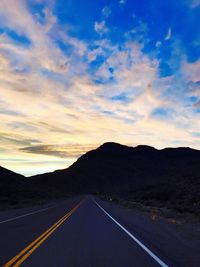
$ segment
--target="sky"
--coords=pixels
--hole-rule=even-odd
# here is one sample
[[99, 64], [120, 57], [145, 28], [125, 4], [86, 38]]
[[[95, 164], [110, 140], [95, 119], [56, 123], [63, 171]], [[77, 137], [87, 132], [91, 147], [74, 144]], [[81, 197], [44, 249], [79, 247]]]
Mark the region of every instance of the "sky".
[[200, 0], [151, 0], [100, 0], [96, 1], [86, 0], [0, 0], [0, 165], [27, 176], [51, 171], [68, 167], [82, 154], [97, 147], [103, 143], [111, 141], [133, 146], [144, 144], [153, 146], [157, 148], [185, 146], [200, 149], [200, 29], [199, 25], [200, 13]]

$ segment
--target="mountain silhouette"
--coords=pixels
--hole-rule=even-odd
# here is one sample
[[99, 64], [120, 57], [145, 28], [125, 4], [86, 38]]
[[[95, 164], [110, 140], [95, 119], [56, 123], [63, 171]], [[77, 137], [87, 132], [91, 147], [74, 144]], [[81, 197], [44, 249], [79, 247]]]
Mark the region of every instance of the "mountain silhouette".
[[56, 190], [62, 192], [64, 191], [74, 193], [95, 193], [117, 195], [131, 200], [143, 202], [147, 204], [158, 204], [172, 206], [183, 206], [185, 210], [198, 210], [200, 197], [200, 174], [199, 170], [200, 164], [200, 151], [186, 147], [176, 148], [167, 148], [160, 150], [144, 145], [140, 145], [136, 147], [130, 147], [110, 142], [102, 145], [98, 148], [88, 152], [83, 155], [74, 163], [69, 168], [45, 174], [32, 177], [39, 188], [40, 187], [49, 188], [50, 191]]
[[8, 198], [12, 199], [16, 198], [21, 194], [25, 187], [26, 179], [24, 176], [16, 173], [0, 166], [0, 198], [1, 202], [6, 202], [10, 199]]
[[182, 206], [187, 210], [199, 210], [200, 204], [200, 174], [199, 170], [200, 166], [200, 151], [186, 147], [176, 148], [167, 148], [160, 150], [154, 148], [150, 146], [142, 145], [135, 147], [130, 147], [115, 143], [110, 142], [104, 144], [99, 147], [84, 154], [68, 168], [48, 173], [33, 176], [29, 178], [29, 185], [37, 190], [40, 194], [55, 195], [63, 195], [67, 193], [94, 193], [115, 195], [125, 198], [150, 204], [173, 206]]

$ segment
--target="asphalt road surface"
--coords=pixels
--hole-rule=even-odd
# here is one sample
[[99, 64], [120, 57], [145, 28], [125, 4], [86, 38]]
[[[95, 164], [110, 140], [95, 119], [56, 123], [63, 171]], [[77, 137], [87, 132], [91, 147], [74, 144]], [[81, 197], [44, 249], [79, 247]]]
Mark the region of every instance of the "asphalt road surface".
[[56, 205], [53, 205], [45, 208], [30, 210], [25, 213], [13, 214], [8, 214], [2, 218], [0, 213], [0, 266], [9, 267], [19, 266], [34, 267], [105, 267], [140, 267], [173, 266], [196, 267], [200, 266], [200, 258], [197, 250], [191, 248], [191, 245], [180, 236], [176, 229], [163, 222], [155, 222], [151, 219], [128, 210], [92, 197], [91, 195], [86, 197], [75, 197]]

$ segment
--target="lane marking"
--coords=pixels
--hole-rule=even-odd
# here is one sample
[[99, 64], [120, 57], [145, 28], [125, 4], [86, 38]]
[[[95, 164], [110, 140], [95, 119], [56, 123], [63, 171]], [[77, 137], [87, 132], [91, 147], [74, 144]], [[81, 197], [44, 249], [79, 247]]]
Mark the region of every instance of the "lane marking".
[[[63, 216], [60, 220], [53, 225], [37, 238], [24, 249], [14, 257], [7, 263], [9, 267], [11, 263], [13, 263], [19, 258], [29, 251], [29, 249], [30, 249], [36, 244], [43, 238], [52, 230], [61, 222], [68, 216], [68, 212], [67, 214]], [[6, 264], [5, 266], [7, 266]]]
[[0, 220], [0, 224], [1, 224], [15, 220], [19, 219], [20, 218], [28, 216], [34, 214], [39, 213], [44, 211], [55, 207], [59, 205], [60, 204], [52, 206], [49, 207], [34, 211], [35, 212], [32, 212], [21, 215], [8, 219], [1, 221]]
[[111, 219], [127, 234], [145, 251], [159, 264], [160, 264], [160, 266], [164, 267], [168, 267], [168, 265], [166, 264], [157, 256], [149, 249], [139, 240], [124, 227], [115, 219], [102, 207], [93, 199], [93, 200], [98, 207]]
[[58, 228], [61, 224], [63, 224], [82, 203], [85, 200], [82, 200], [72, 209], [68, 212], [59, 220], [49, 228], [42, 234], [32, 242], [25, 248], [15, 256], [9, 261], [5, 264], [4, 263], [3, 267], [17, 267], [21, 265], [39, 246]]

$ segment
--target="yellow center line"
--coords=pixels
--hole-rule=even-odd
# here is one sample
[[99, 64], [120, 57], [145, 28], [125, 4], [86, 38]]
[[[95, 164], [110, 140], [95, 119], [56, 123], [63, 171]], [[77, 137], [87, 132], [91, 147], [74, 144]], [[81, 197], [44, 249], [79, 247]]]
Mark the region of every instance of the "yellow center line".
[[63, 216], [59, 221], [54, 224], [42, 234], [32, 242], [24, 249], [11, 259], [10, 261], [3, 265], [3, 267], [16, 267], [20, 266], [22, 262], [32, 254], [48, 237], [62, 224], [63, 224], [66, 219], [81, 205], [83, 201], [80, 202], [80, 203], [76, 205], [73, 209]]

